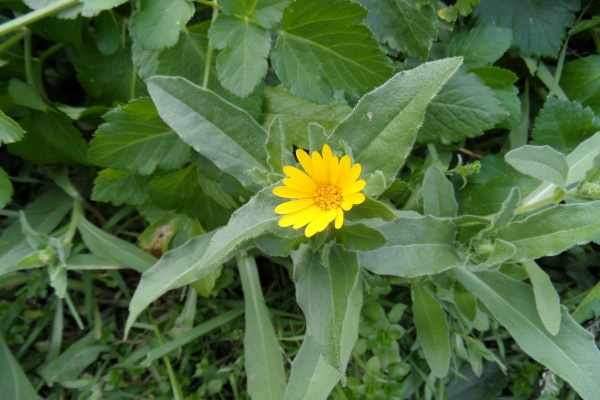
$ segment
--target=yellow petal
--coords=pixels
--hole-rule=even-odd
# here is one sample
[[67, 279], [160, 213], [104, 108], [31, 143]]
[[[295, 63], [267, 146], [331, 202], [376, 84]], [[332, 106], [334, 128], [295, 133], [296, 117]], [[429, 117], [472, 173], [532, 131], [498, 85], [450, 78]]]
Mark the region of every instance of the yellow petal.
[[343, 181], [340, 181], [338, 186], [343, 188], [344, 187], [349, 185], [355, 181], [357, 180], [360, 175], [361, 169], [361, 165], [359, 164], [354, 164], [350, 169], [348, 174]]
[[356, 193], [362, 190], [366, 185], [366, 181], [362, 180], [359, 180], [349, 185], [342, 187], [342, 195], [345, 196], [349, 195], [353, 193]]
[[317, 206], [315, 205], [300, 211], [296, 212], [298, 215], [293, 225], [293, 229], [298, 229], [312, 221], [322, 210]]
[[302, 166], [311, 179], [318, 183], [320, 182], [316, 178], [318, 177], [313, 166], [313, 162], [311, 158], [305, 151], [301, 149], [296, 149], [296, 156]]
[[299, 199], [312, 198], [313, 194], [293, 189], [286, 186], [278, 186], [273, 189], [273, 194], [283, 198]]
[[284, 172], [287, 176], [308, 186], [314, 187], [316, 189], [318, 186], [314, 180], [309, 176], [305, 173], [297, 168], [290, 166], [284, 166], [283, 169]]
[[339, 163], [338, 158], [339, 157], [335, 156], [331, 158], [330, 167], [330, 182], [332, 185], [336, 185], [338, 179], [339, 171]]
[[346, 155], [341, 158], [339, 165], [339, 169], [337, 181], [333, 184], [339, 187], [340, 183], [345, 180], [349, 172], [351, 165], [351, 161], [350, 156]]
[[342, 206], [344, 202], [349, 202], [354, 205], [363, 203], [365, 200], [365, 195], [361, 193], [353, 193], [343, 197]]
[[304, 209], [316, 203], [312, 197], [308, 199], [293, 200], [283, 203], [279, 205], [275, 208], [275, 213], [280, 214], [287, 214], [295, 212]]
[[304, 182], [296, 180], [292, 178], [284, 178], [282, 181], [286, 186], [292, 189], [302, 192], [313, 194], [317, 191], [318, 188], [314, 182], [309, 185], [308, 186], [304, 184]]
[[333, 157], [330, 147], [326, 144], [323, 147], [322, 155], [323, 167], [323, 171], [324, 183], [327, 184], [331, 183], [331, 161]]
[[335, 228], [338, 229], [339, 229], [343, 226], [344, 218], [344, 213], [342, 209], [338, 207], [336, 210], [335, 224]]
[[348, 211], [353, 207], [353, 203], [349, 201], [345, 200], [344, 199], [340, 205], [340, 206], [344, 211]]
[[324, 184], [328, 183], [327, 180], [327, 171], [325, 165], [321, 156], [318, 151], [312, 151], [312, 161], [315, 172], [317, 178], [316, 181], [320, 184]]
[[323, 210], [310, 222], [306, 228], [305, 232], [305, 236], [310, 237], [319, 232], [323, 231], [328, 225], [334, 219], [336, 215], [336, 209], [326, 210], [328, 211]]

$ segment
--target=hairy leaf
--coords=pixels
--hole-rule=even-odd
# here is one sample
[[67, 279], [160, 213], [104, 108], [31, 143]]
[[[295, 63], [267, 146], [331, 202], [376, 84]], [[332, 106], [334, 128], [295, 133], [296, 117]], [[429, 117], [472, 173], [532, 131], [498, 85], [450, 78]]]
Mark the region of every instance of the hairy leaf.
[[559, 332], [561, 319], [560, 299], [548, 275], [533, 261], [525, 261], [522, 264], [526, 271], [532, 284], [536, 305], [540, 319], [550, 334], [555, 335]]
[[436, 217], [456, 217], [458, 210], [458, 206], [455, 197], [453, 184], [448, 180], [443, 172], [436, 165], [432, 165], [426, 171], [423, 183], [423, 201], [424, 213]]
[[537, 146], [525, 145], [511, 151], [505, 155], [505, 160], [512, 166], [519, 171], [540, 180], [550, 182], [562, 187], [565, 186], [569, 168], [565, 156], [561, 153], [548, 146]]

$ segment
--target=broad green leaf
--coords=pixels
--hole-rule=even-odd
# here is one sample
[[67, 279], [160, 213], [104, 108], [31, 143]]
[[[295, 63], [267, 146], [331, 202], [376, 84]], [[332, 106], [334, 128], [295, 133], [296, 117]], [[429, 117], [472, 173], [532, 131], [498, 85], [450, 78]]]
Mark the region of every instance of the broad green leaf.
[[89, 17], [94, 16], [104, 10], [109, 10], [118, 6], [128, 1], [129, 0], [83, 0], [83, 8], [81, 12], [83, 16]]
[[141, 3], [141, 9], [133, 13], [130, 23], [130, 33], [132, 38], [141, 44], [143, 48], [158, 50], [175, 45], [179, 37], [179, 32], [184, 29], [186, 24], [194, 14], [194, 6], [190, 0], [173, 0], [166, 3], [161, 0], [143, 0]]
[[251, 20], [266, 28], [273, 28], [278, 24], [285, 8], [290, 1], [291, 0], [222, 0], [218, 3], [225, 15], [235, 15], [242, 18], [246, 17]]
[[471, 68], [470, 72], [474, 73], [484, 81], [482, 82], [493, 91], [501, 106], [508, 114], [502, 119], [497, 127], [507, 129], [515, 129], [521, 122], [521, 118], [522, 110], [521, 101], [519, 97], [519, 90], [515, 85], [519, 78], [514, 72], [504, 69], [496, 67], [480, 67], [476, 68]]
[[397, 276], [409, 278], [425, 275], [436, 274], [455, 266], [461, 261], [453, 246], [456, 228], [449, 220], [438, 219], [430, 216], [420, 216], [418, 217], [400, 217], [393, 222], [380, 226], [379, 230], [386, 236], [388, 241], [386, 245], [374, 251], [359, 253], [360, 265], [376, 274]]
[[267, 134], [249, 114], [223, 99], [211, 91], [195, 85], [185, 79], [168, 77], [155, 77], [149, 80], [149, 91], [156, 105], [161, 118], [175, 130], [182, 140], [211, 161], [224, 172], [236, 177], [243, 185], [253, 190], [258, 190], [258, 186], [246, 172], [255, 169], [262, 171], [268, 171], [266, 145]]
[[304, 340], [301, 347], [292, 364], [290, 378], [286, 388], [284, 400], [326, 400], [334, 387], [340, 379], [339, 374], [333, 367], [326, 363], [313, 339], [309, 336], [305, 336]]
[[348, 0], [334, 0], [326, 2], [315, 0], [297, 0], [285, 8], [276, 44], [271, 55], [272, 63], [278, 76], [285, 87], [289, 87], [292, 93], [319, 103], [329, 103], [335, 91], [341, 91], [349, 97], [357, 97], [361, 94], [384, 82], [391, 74], [390, 63], [367, 27], [361, 24], [368, 12], [361, 6]]
[[116, 14], [109, 11], [99, 14], [94, 20], [95, 41], [98, 48], [101, 53], [107, 55], [115, 54], [123, 45], [123, 38], [121, 34], [121, 28], [120, 21], [117, 20]]
[[569, 98], [591, 108], [596, 114], [600, 114], [600, 82], [598, 78], [600, 77], [600, 55], [592, 55], [581, 59], [576, 59], [565, 64], [560, 81], [560, 86]]
[[561, 319], [560, 299], [548, 275], [533, 261], [526, 261], [522, 263], [528, 275], [534, 292], [536, 307], [540, 318], [543, 324], [550, 334], [555, 335], [559, 332]]
[[358, 103], [351, 114], [338, 125], [328, 140], [334, 150], [342, 150], [341, 140], [352, 149], [354, 161], [361, 164], [364, 175], [368, 175], [378, 170], [383, 171], [388, 187], [402, 166], [411, 150], [424, 117], [425, 111], [431, 100], [446, 82], [456, 71], [462, 62], [462, 58], [450, 58], [424, 64], [410, 71], [399, 73], [378, 88], [364, 96]]
[[221, 14], [212, 24], [208, 34], [211, 45], [220, 50], [216, 66], [220, 82], [228, 90], [240, 97], [246, 97], [253, 91], [266, 75], [268, 66], [267, 59], [271, 45], [270, 33], [264, 28], [242, 18], [236, 18]]
[[452, 37], [445, 50], [447, 56], [463, 56], [465, 65], [468, 68], [482, 66], [492, 64], [496, 61], [507, 51], [511, 44], [512, 38], [512, 33], [510, 29], [489, 25], [485, 25], [476, 27], [466, 31], [461, 32]]
[[386, 43], [393, 49], [421, 59], [426, 60], [433, 41], [437, 38], [437, 16], [431, 2], [416, 0], [357, 0], [370, 11], [365, 22], [373, 32], [379, 41]]
[[95, 226], [81, 216], [77, 223], [78, 229], [87, 248], [95, 255], [122, 267], [135, 269], [139, 272], [143, 272], [149, 269], [157, 261], [154, 257], [140, 249], [134, 245], [108, 233]]
[[241, 254], [236, 257], [244, 294], [245, 312], [244, 354], [248, 393], [252, 399], [263, 400], [282, 400], [286, 386], [282, 353], [272, 324], [269, 317], [269, 312], [262, 293], [256, 262], [253, 257], [246, 254]]
[[11, 353], [2, 336], [0, 334], [0, 386], [2, 389], [2, 397], [6, 399], [33, 400], [37, 400], [38, 398], [36, 391], [18, 362]]
[[418, 282], [413, 281], [411, 285], [412, 292], [414, 324], [417, 330], [417, 335], [422, 347], [427, 361], [434, 375], [441, 379], [448, 374], [450, 356], [450, 349], [449, 332], [446, 315], [444, 311], [437, 300]]
[[265, 233], [276, 229], [279, 216], [274, 213], [274, 209], [282, 200], [272, 194], [272, 187], [267, 187], [254, 196], [251, 200], [235, 212], [226, 226], [218, 230], [192, 239], [180, 247], [168, 252], [150, 269], [144, 273], [129, 306], [130, 314], [127, 321], [126, 328], [126, 334], [138, 316], [148, 305], [168, 291], [191, 283], [205, 276], [229, 259], [246, 246], [255, 238]]
[[152, 177], [129, 173], [126, 171], [110, 169], [106, 169], [99, 172], [95, 180], [91, 198], [93, 201], [109, 202], [116, 206], [125, 204], [134, 205], [142, 205], [150, 202], [150, 195], [148, 189], [148, 185]]
[[0, 170], [0, 209], [4, 208], [11, 200], [13, 193], [13, 188], [12, 184], [8, 175], [1, 167]]
[[392, 210], [385, 204], [377, 200], [367, 197], [363, 203], [354, 206], [348, 213], [344, 213], [345, 219], [349, 221], [359, 221], [374, 218], [378, 218], [390, 222], [395, 220], [396, 216]]
[[482, 302], [491, 313], [508, 331], [522, 350], [567, 381], [579, 394], [583, 399], [594, 400], [600, 390], [600, 370], [594, 367], [600, 363], [600, 353], [591, 334], [576, 323], [563, 306], [561, 324], [557, 335], [551, 335], [544, 326], [538, 315], [533, 292], [530, 286], [510, 279], [498, 272], [485, 272], [473, 273], [460, 268], [452, 269], [453, 276]]
[[424, 213], [436, 217], [456, 217], [458, 210], [458, 205], [455, 198], [453, 185], [446, 177], [444, 173], [436, 165], [432, 165], [426, 171], [423, 183], [423, 201]]
[[466, 138], [482, 135], [484, 131], [492, 128], [509, 114], [502, 108], [500, 102], [490, 88], [483, 84], [481, 80], [476, 75], [457, 72], [448, 82], [431, 102], [425, 115], [425, 120], [419, 134], [418, 140], [424, 142], [437, 140], [446, 143], [458, 142]]
[[361, 251], [372, 251], [385, 245], [388, 239], [379, 230], [372, 228], [360, 223], [355, 224], [347, 224], [341, 229], [337, 229], [333, 231], [335, 237], [338, 243], [348, 250]]
[[7, 116], [0, 109], [0, 145], [4, 143], [4, 144], [11, 143], [18, 141], [22, 139], [25, 132], [13, 119]]
[[519, 0], [482, 0], [480, 4], [474, 8], [474, 14], [477, 18], [477, 24], [482, 26], [491, 25], [513, 29], [513, 45], [525, 56], [546, 56], [556, 58], [566, 34], [566, 28], [572, 25], [575, 17], [574, 12], [580, 8], [580, 0], [559, 0], [549, 3], [543, 0], [531, 0], [526, 2]]
[[15, 104], [19, 105], [39, 111], [44, 112], [48, 111], [48, 106], [33, 86], [17, 79], [11, 79], [8, 84], [8, 93]]
[[293, 254], [294, 266], [294, 278], [297, 300], [306, 318], [307, 329], [306, 333], [313, 339], [325, 361], [336, 369], [344, 381], [347, 363], [351, 352], [358, 337], [358, 329], [362, 299], [361, 275], [356, 253], [344, 250], [340, 245], [325, 246], [323, 257], [326, 265], [322, 264], [321, 253], [314, 253], [307, 244], [303, 246]]
[[586, 203], [559, 205], [543, 210], [529, 216], [524, 220], [511, 223], [505, 228], [498, 231], [498, 237], [514, 245], [518, 253], [511, 259], [516, 262], [547, 256], [556, 255], [574, 246], [590, 242], [600, 231], [600, 201]]
[[334, 101], [330, 104], [326, 105], [315, 104], [294, 95], [286, 89], [282, 87], [276, 87], [266, 86], [263, 95], [263, 113], [261, 116], [261, 122], [265, 129], [271, 126], [273, 120], [277, 117], [281, 119], [284, 129], [286, 137], [286, 145], [289, 146], [288, 150], [291, 151], [292, 144], [305, 149], [309, 148], [307, 133], [309, 124], [316, 123], [324, 127], [327, 132], [331, 132], [339, 122], [349, 114], [352, 110], [345, 101]]
[[135, 100], [124, 106], [113, 109], [103, 117], [107, 123], [101, 124], [90, 144], [88, 159], [95, 164], [106, 167], [131, 171], [146, 175], [153, 173], [156, 167], [167, 170], [179, 169], [189, 158], [190, 151], [188, 146], [182, 141], [172, 129], [161, 120], [155, 106], [149, 98]]
[[546, 102], [535, 120], [532, 133], [532, 144], [539, 145], [548, 145], [561, 152], [567, 154], [574, 150], [575, 147], [593, 133], [592, 129], [596, 128], [594, 112], [588, 107], [583, 107], [579, 102], [571, 102], [552, 97], [546, 100]]
[[20, 120], [20, 124], [27, 133], [22, 140], [7, 146], [10, 152], [37, 165], [64, 164], [87, 164], [86, 156], [87, 144], [78, 130], [72, 125], [72, 121], [62, 114], [51, 112], [44, 113], [40, 112], [33, 112], [30, 116]]
[[565, 187], [567, 176], [569, 169], [565, 156], [561, 153], [549, 146], [536, 146], [526, 145], [511, 151], [505, 155], [505, 159], [509, 164], [522, 173], [533, 177], [537, 179], [555, 184], [561, 187]]
[[299, 236], [291, 238], [281, 237], [272, 233], [265, 234], [255, 240], [255, 244], [258, 249], [268, 255], [275, 257], [285, 257], [289, 256], [291, 251], [297, 250], [300, 244], [306, 241], [306, 239], [301, 231]]

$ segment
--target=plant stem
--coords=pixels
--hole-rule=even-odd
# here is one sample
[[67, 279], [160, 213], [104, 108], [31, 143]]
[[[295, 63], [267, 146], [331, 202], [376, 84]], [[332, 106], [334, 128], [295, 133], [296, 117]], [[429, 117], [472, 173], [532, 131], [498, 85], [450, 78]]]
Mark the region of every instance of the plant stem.
[[[207, 49], [205, 64], [204, 69], [204, 73], [202, 87], [207, 88], [209, 80], [212, 61], [213, 49], [209, 42]], [[213, 24], [219, 13], [219, 9], [218, 8], [216, 0], [214, 3], [211, 21], [211, 24]]]
[[0, 45], [0, 53], [4, 52], [17, 43], [23, 38], [23, 34], [21, 33], [17, 33]]
[[0, 25], [0, 36], [2, 36], [15, 31], [23, 27], [33, 23], [39, 20], [55, 14], [78, 3], [78, 0], [59, 0], [26, 14]]
[[[185, 400], [180, 386], [172, 366], [168, 357], [164, 355], [162, 358], [166, 365], [173, 392], [174, 398], [176, 400]], [[162, 339], [158, 326], [154, 322], [153, 318], [150, 315], [150, 317], [155, 335], [160, 346], [164, 345]]]
[[432, 143], [428, 143], [427, 146], [429, 152], [431, 156], [434, 163], [437, 163], [439, 160], [439, 155], [435, 146], [436, 145]]
[[31, 31], [27, 28], [23, 28], [24, 44], [24, 54], [25, 70], [26, 82], [35, 88], [34, 80], [33, 76], [32, 67], [32, 54], [31, 35]]
[[130, 90], [130, 100], [133, 100], [135, 97], [137, 81], [138, 67], [134, 65], [133, 67], [132, 76], [132, 80]]

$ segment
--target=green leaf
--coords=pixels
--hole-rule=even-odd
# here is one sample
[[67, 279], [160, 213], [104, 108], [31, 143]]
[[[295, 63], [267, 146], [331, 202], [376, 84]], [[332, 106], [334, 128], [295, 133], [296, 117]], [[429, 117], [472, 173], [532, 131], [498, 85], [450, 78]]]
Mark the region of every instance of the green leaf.
[[423, 201], [424, 213], [436, 217], [456, 217], [458, 210], [458, 205], [455, 198], [454, 189], [452, 184], [438, 166], [432, 165], [426, 171], [423, 183]]
[[443, 7], [438, 10], [438, 16], [447, 22], [455, 22], [458, 18], [459, 15], [465, 17], [472, 13], [472, 7], [479, 4], [480, 0], [457, 0], [455, 4], [447, 7]]
[[347, 96], [355, 97], [384, 82], [391, 74], [390, 63], [367, 27], [361, 24], [368, 13], [363, 7], [348, 0], [335, 0], [324, 2], [317, 0], [296, 0], [287, 7], [284, 12], [276, 44], [272, 52], [271, 59], [276, 72], [284, 86], [289, 87], [292, 93], [319, 103], [329, 103], [335, 91], [343, 91]]
[[460, 268], [452, 269], [453, 276], [482, 302], [491, 313], [509, 332], [521, 349], [564, 379], [585, 399], [595, 399], [600, 389], [600, 370], [592, 366], [600, 364], [600, 353], [591, 334], [576, 323], [564, 307], [558, 334], [553, 336], [547, 331], [538, 315], [533, 292], [530, 286], [510, 279], [497, 272], [486, 272], [472, 273]]
[[469, 292], [459, 285], [456, 285], [453, 291], [454, 302], [457, 307], [464, 316], [470, 321], [474, 321], [476, 317], [477, 313], [477, 301], [475, 297]]
[[571, 152], [580, 143], [592, 134], [595, 127], [595, 116], [593, 111], [588, 107], [583, 107], [579, 102], [571, 102], [552, 97], [546, 100], [546, 102], [536, 118], [534, 124], [532, 134], [532, 144], [539, 145], [548, 145], [561, 152], [566, 154]]
[[478, 271], [491, 269], [508, 261], [516, 255], [516, 246], [504, 240], [496, 238], [493, 243], [485, 242], [478, 243], [478, 245], [475, 249], [475, 254], [471, 255], [471, 259], [469, 261], [469, 269]]
[[529, 216], [524, 220], [511, 223], [505, 228], [498, 231], [498, 238], [508, 241], [516, 247], [517, 253], [511, 260], [517, 262], [547, 256], [556, 255], [574, 246], [590, 242], [600, 231], [600, 201], [580, 204], [558, 205], [538, 212]]
[[600, 55], [593, 55], [572, 61], [565, 64], [560, 81], [560, 86], [571, 100], [577, 101], [586, 106], [590, 107], [596, 114], [600, 114]]
[[326, 400], [334, 387], [339, 381], [339, 373], [325, 361], [313, 339], [309, 336], [305, 336], [304, 340], [301, 347], [292, 364], [290, 379], [287, 386], [284, 399], [287, 400]]
[[212, 23], [209, 33], [209, 39], [212, 46], [221, 50], [217, 58], [217, 69], [219, 80], [225, 88], [240, 97], [246, 97], [253, 91], [266, 75], [268, 66], [267, 59], [271, 45], [270, 33], [264, 28], [244, 19], [236, 18], [222, 14]]
[[356, 253], [346, 251], [340, 246], [335, 244], [325, 248], [323, 257], [326, 264], [322, 265], [321, 254], [313, 252], [308, 245], [301, 246], [299, 250], [293, 254], [294, 266], [294, 278], [297, 300], [306, 318], [307, 333], [315, 342], [326, 362], [337, 370], [344, 381], [346, 368], [351, 352], [358, 337], [358, 329], [362, 299], [361, 275]]
[[264, 128], [271, 126], [273, 120], [278, 117], [281, 119], [284, 129], [286, 137], [286, 143], [289, 147], [293, 144], [301, 148], [309, 148], [307, 133], [309, 124], [316, 123], [324, 127], [327, 132], [331, 132], [339, 123], [344, 118], [352, 111], [345, 101], [334, 101], [330, 104], [326, 105], [315, 104], [294, 95], [286, 89], [282, 87], [276, 87], [266, 86], [263, 95], [263, 113], [261, 116], [261, 122]]
[[390, 222], [396, 220], [396, 216], [392, 210], [388, 206], [381, 202], [366, 196], [365, 201], [359, 205], [355, 205], [349, 212], [344, 215], [345, 219], [349, 221], [361, 221], [366, 219], [377, 218]]
[[140, 249], [134, 245], [108, 233], [95, 226], [81, 216], [77, 222], [78, 229], [87, 248], [95, 255], [106, 260], [110, 261], [116, 265], [137, 270], [139, 272], [143, 272], [149, 269], [157, 261], [154, 257]]
[[565, 156], [561, 153], [548, 146], [537, 146], [525, 145], [511, 151], [505, 155], [505, 160], [512, 166], [519, 171], [540, 180], [550, 182], [564, 188], [566, 183], [567, 176], [569, 169]]
[[519, 89], [514, 85], [519, 79], [517, 75], [511, 71], [496, 67], [481, 67], [477, 68], [471, 68], [470, 72], [474, 73], [483, 80], [485, 85], [492, 89], [501, 106], [508, 114], [502, 119], [497, 127], [507, 129], [515, 129], [521, 122], [521, 102], [519, 96]]
[[561, 319], [560, 299], [548, 275], [533, 261], [526, 261], [522, 263], [528, 275], [533, 288], [536, 307], [540, 318], [543, 324], [550, 334], [555, 335], [559, 332]]
[[286, 384], [282, 354], [274, 329], [269, 317], [269, 312], [265, 302], [261, 288], [256, 262], [253, 257], [246, 254], [242, 254], [237, 257], [237, 262], [244, 294], [245, 314], [244, 354], [248, 393], [252, 399], [279, 400], [283, 398]]
[[277, 115], [271, 123], [269, 128], [267, 142], [266, 141], [267, 160], [272, 172], [282, 174], [284, 166], [289, 164], [293, 159], [292, 153], [286, 149], [286, 136], [283, 124], [281, 119]]
[[93, 201], [109, 202], [116, 206], [125, 204], [134, 205], [142, 205], [150, 202], [150, 195], [148, 191], [148, 184], [150, 183], [151, 177], [136, 174], [132, 174], [126, 171], [110, 169], [106, 169], [99, 172], [95, 180], [91, 198]]
[[574, 12], [580, 8], [580, 0], [560, 0], [550, 3], [543, 0], [533, 0], [525, 2], [518, 0], [483, 0], [474, 10], [474, 14], [477, 18], [477, 24], [483, 26], [491, 25], [513, 29], [513, 45], [525, 56], [546, 56], [556, 58], [566, 34], [566, 28], [572, 26], [575, 17]]
[[106, 123], [102, 124], [96, 132], [89, 149], [88, 157], [91, 162], [101, 166], [126, 170], [144, 175], [151, 174], [157, 167], [166, 170], [172, 170], [180, 168], [189, 158], [190, 151], [188, 146], [180, 140], [176, 133], [161, 120], [155, 107], [149, 98], [135, 100], [124, 106], [113, 109], [104, 116]]
[[80, 132], [72, 125], [72, 121], [62, 114], [51, 112], [44, 113], [40, 112], [33, 112], [30, 116], [20, 120], [20, 124], [27, 133], [21, 141], [8, 145], [8, 151], [37, 165], [64, 164], [87, 164], [86, 155], [87, 145]]
[[4, 208], [11, 200], [13, 195], [13, 187], [10, 178], [6, 172], [0, 167], [0, 209]]
[[194, 6], [190, 0], [173, 0], [166, 3], [160, 0], [143, 0], [141, 4], [141, 9], [133, 13], [130, 24], [130, 33], [132, 38], [141, 44], [143, 48], [158, 50], [175, 45], [179, 37], [179, 32], [183, 29], [194, 13]]
[[45, 101], [40, 96], [35, 88], [31, 85], [17, 79], [11, 79], [8, 84], [8, 93], [15, 104], [19, 105], [39, 111], [44, 112], [48, 111], [48, 107]]
[[599, 25], [600, 25], [600, 16], [592, 16], [592, 18], [588, 20], [582, 20], [577, 22], [574, 27], [569, 30], [568, 34], [571, 36], [584, 31], [595, 27]]
[[370, 11], [365, 22], [373, 32], [379, 41], [386, 43], [393, 49], [421, 59], [426, 60], [433, 41], [437, 36], [437, 16], [431, 2], [426, 2], [418, 0], [357, 0]]
[[269, 233], [261, 236], [255, 240], [255, 244], [258, 249], [268, 255], [275, 257], [287, 257], [292, 250], [297, 250], [300, 244], [306, 241], [302, 231], [299, 231], [299, 235], [293, 238], [281, 237], [273, 233]]
[[7, 116], [0, 109], [0, 145], [5, 142], [5, 144], [10, 143], [16, 142], [22, 139], [25, 132], [13, 119]]
[[90, 17], [94, 16], [104, 10], [109, 10], [118, 6], [128, 1], [126, 0], [83, 0], [84, 5], [83, 6], [82, 12], [81, 12], [83, 16]]
[[32, 400], [37, 400], [38, 398], [36, 391], [18, 362], [13, 356], [5, 342], [4, 338], [0, 334], [0, 387], [2, 387], [2, 396], [7, 399]]
[[427, 110], [423, 126], [419, 132], [419, 141], [426, 142], [437, 140], [447, 144], [463, 140], [467, 137], [475, 137], [483, 134], [485, 130], [491, 129], [509, 114], [504, 110], [492, 90], [488, 87], [474, 74], [459, 72], [453, 76], [432, 101]]
[[385, 245], [388, 239], [379, 230], [367, 226], [363, 224], [358, 223], [356, 224], [347, 224], [342, 227], [344, 228], [333, 230], [336, 241], [348, 250], [355, 251], [372, 251]]
[[155, 77], [149, 80], [148, 88], [162, 119], [174, 129], [182, 140], [211, 161], [224, 172], [236, 177], [243, 185], [253, 190], [258, 190], [258, 186], [246, 172], [255, 169], [268, 171], [266, 145], [267, 134], [249, 114], [223, 99], [209, 90], [195, 85], [181, 78], [163, 77]]
[[328, 140], [334, 150], [342, 150], [341, 140], [352, 149], [354, 161], [361, 164], [364, 176], [379, 170], [383, 172], [389, 187], [413, 147], [418, 130], [422, 123], [428, 104], [446, 82], [456, 71], [462, 62], [461, 58], [450, 58], [424, 64], [410, 71], [399, 73], [378, 88], [364, 96], [358, 103], [351, 114], [338, 125]]
[[510, 192], [507, 198], [502, 204], [502, 206], [500, 210], [492, 216], [491, 224], [491, 228], [500, 229], [504, 228], [512, 221], [521, 198], [519, 189], [515, 187]]
[[218, 230], [192, 239], [182, 246], [168, 252], [150, 269], [144, 273], [129, 306], [130, 314], [127, 321], [126, 328], [126, 334], [138, 316], [148, 305], [168, 291], [188, 284], [204, 277], [224, 262], [228, 260], [251, 242], [254, 238], [278, 228], [277, 221], [281, 217], [274, 213], [274, 208], [280, 203], [280, 199], [272, 194], [272, 186], [262, 190], [247, 203], [235, 212], [226, 226]]
[[463, 56], [466, 69], [469, 68], [492, 64], [499, 59], [507, 51], [511, 44], [512, 38], [512, 33], [510, 29], [489, 25], [485, 25], [476, 27], [467, 31], [463, 31], [452, 37], [446, 48], [446, 56]]
[[94, 20], [95, 41], [99, 51], [105, 55], [111, 55], [118, 51], [123, 45], [123, 38], [121, 35], [121, 25], [114, 13], [107, 11], [99, 14]]
[[416, 281], [411, 284], [412, 293], [414, 322], [417, 330], [417, 335], [422, 347], [427, 361], [434, 375], [439, 378], [445, 377], [448, 373], [450, 357], [450, 348], [449, 333], [446, 315], [439, 303], [431, 294]]
[[420, 216], [416, 217], [400, 217], [393, 222], [380, 226], [379, 230], [386, 236], [388, 241], [386, 245], [374, 251], [359, 253], [360, 265], [377, 274], [397, 276], [411, 278], [419, 276], [435, 274], [456, 266], [460, 261], [459, 257], [455, 251], [453, 245], [456, 227], [450, 221], [427, 216]]
[[280, 21], [284, 9], [291, 0], [222, 0], [218, 3], [225, 15], [235, 15], [241, 18], [246, 17], [251, 20], [266, 28], [274, 28]]

